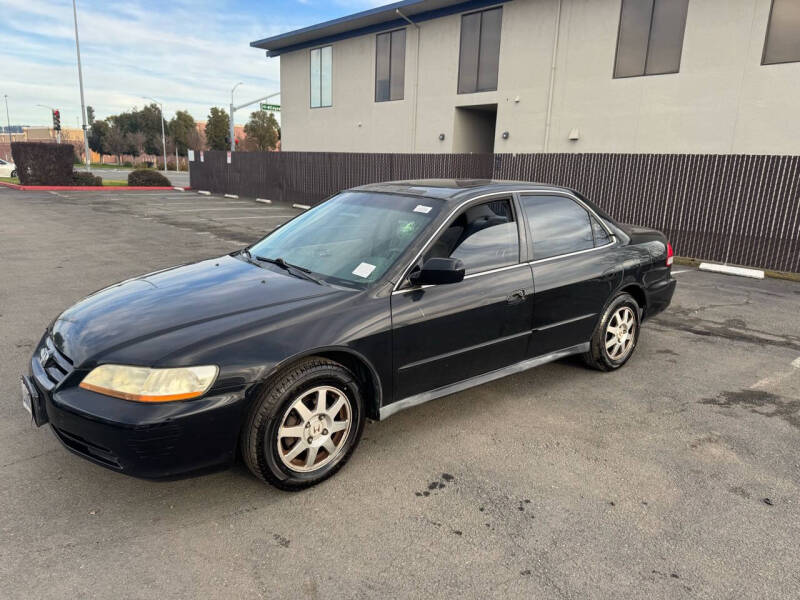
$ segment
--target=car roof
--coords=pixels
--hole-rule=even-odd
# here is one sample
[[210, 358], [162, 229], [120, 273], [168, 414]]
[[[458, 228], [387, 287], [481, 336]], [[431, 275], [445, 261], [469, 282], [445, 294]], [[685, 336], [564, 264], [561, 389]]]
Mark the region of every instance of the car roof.
[[461, 201], [489, 193], [500, 192], [510, 192], [531, 189], [575, 192], [569, 188], [534, 182], [480, 179], [420, 179], [414, 180], [393, 181], [369, 184], [353, 188], [349, 191], [385, 193], [434, 198], [450, 202]]

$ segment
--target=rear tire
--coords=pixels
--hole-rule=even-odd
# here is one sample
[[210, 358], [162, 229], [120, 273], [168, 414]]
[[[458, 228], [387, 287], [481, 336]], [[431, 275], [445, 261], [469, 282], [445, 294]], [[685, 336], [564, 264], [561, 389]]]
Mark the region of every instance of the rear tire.
[[243, 458], [250, 471], [263, 481], [284, 490], [297, 491], [319, 483], [335, 474], [348, 460], [360, 440], [365, 421], [364, 406], [357, 379], [354, 374], [339, 363], [320, 357], [309, 357], [281, 370], [271, 379], [263, 393], [253, 404], [243, 430], [241, 444]]
[[630, 294], [620, 293], [609, 304], [595, 329], [590, 344], [590, 350], [582, 356], [588, 366], [603, 371], [611, 371], [622, 367], [632, 356], [638, 343], [641, 318], [641, 309], [634, 298]]

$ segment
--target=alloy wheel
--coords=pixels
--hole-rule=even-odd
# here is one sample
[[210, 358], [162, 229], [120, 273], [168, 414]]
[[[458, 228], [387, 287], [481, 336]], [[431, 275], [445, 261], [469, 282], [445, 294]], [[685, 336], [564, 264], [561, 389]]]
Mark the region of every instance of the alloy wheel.
[[634, 344], [636, 333], [636, 319], [632, 308], [628, 306], [623, 306], [614, 312], [608, 323], [606, 330], [605, 343], [605, 348], [608, 355], [612, 360], [617, 361], [623, 360], [631, 351]]
[[285, 466], [296, 472], [309, 472], [319, 469], [333, 461], [342, 452], [349, 434], [352, 423], [352, 407], [349, 399], [343, 391], [331, 386], [318, 386], [304, 392], [294, 399], [284, 414], [277, 435], [277, 447], [278, 455]]

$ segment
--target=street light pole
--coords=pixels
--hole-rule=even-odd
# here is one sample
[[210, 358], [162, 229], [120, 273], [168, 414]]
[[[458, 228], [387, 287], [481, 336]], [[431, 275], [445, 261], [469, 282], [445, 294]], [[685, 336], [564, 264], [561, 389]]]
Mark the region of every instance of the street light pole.
[[164, 163], [164, 172], [167, 173], [166, 143], [165, 134], [163, 104], [160, 102], [150, 97], [146, 97], [145, 99], [155, 102], [159, 107], [160, 111], [160, 115], [162, 134], [162, 147]]
[[88, 137], [84, 91], [80, 53], [78, 27], [77, 15], [76, 0], [73, 0], [73, 10], [75, 34], [76, 47], [79, 82], [81, 101], [81, 115], [83, 123], [84, 143], [85, 158], [87, 170], [91, 170], [91, 157], [89, 149]]
[[234, 105], [234, 91], [244, 82], [239, 82], [232, 88], [231, 92], [230, 115], [230, 148], [232, 152], [235, 151], [235, 136], [234, 115], [236, 108]]
[[7, 121], [9, 140], [10, 145], [13, 141], [10, 120], [8, 104], [8, 95], [4, 93], [4, 97], [6, 106], [7, 117]]

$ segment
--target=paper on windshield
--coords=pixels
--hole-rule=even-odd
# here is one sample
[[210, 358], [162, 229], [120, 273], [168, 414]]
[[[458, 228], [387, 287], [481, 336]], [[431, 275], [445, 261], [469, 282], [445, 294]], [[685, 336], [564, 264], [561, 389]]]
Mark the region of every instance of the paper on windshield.
[[366, 278], [370, 276], [374, 270], [375, 270], [376, 266], [368, 263], [362, 262], [351, 273], [359, 277]]

